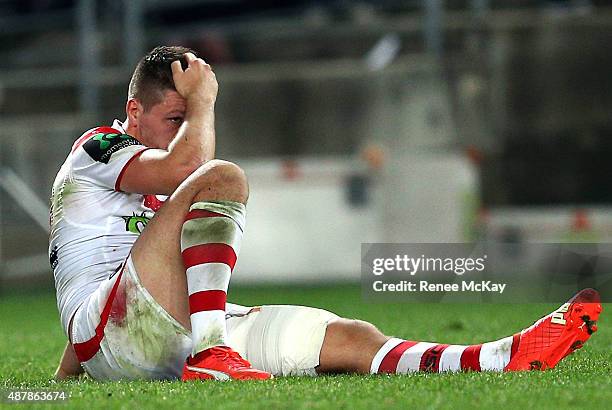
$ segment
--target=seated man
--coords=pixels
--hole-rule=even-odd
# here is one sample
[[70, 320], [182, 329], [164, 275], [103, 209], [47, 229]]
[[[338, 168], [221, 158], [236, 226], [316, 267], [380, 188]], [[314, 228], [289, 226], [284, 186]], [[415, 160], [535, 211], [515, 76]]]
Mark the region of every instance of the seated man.
[[[595, 323], [601, 310], [598, 293], [592, 290], [581, 291], [575, 298], [522, 332], [493, 342], [470, 346], [417, 342], [388, 337], [369, 323], [341, 318], [325, 310], [296, 306], [246, 307], [225, 303], [231, 273], [239, 253], [249, 188], [243, 171], [233, 163], [214, 159], [215, 145], [214, 110], [218, 85], [210, 66], [183, 47], [156, 47], [140, 61], [130, 81], [125, 122], [115, 121], [111, 127], [94, 128], [76, 140], [53, 185], [51, 210], [50, 260], [54, 271], [60, 317], [68, 342], [56, 375], [59, 379], [78, 374], [83, 369], [94, 379], [267, 379], [275, 375], [314, 375], [328, 372], [403, 373], [412, 371], [517, 370], [553, 368], [558, 361], [582, 345], [596, 329]], [[154, 194], [168, 196], [164, 202]]]

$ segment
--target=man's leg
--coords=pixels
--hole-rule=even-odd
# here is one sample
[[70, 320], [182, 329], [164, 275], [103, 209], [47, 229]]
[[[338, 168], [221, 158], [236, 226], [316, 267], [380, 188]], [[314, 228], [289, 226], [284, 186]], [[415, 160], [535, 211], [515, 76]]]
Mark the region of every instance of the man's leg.
[[183, 224], [192, 204], [199, 202], [218, 201], [233, 201], [244, 204], [248, 196], [248, 187], [243, 173], [236, 165], [223, 161], [214, 160], [208, 162], [186, 179], [168, 199], [150, 222], [132, 247], [131, 256], [142, 284], [158, 303], [187, 329], [191, 328], [188, 298], [187, 278], [181, 251], [181, 237]]
[[493, 371], [540, 370], [554, 367], [560, 360], [583, 346], [586, 341], [597, 329], [596, 322], [602, 310], [598, 293], [590, 288], [580, 292], [554, 312], [544, 317], [522, 332], [496, 341], [470, 346], [409, 341], [385, 336], [371, 324], [356, 320], [338, 319], [328, 323], [326, 334], [320, 354], [320, 363], [317, 369], [318, 373], [354, 372], [363, 374], [374, 373], [405, 373], [419, 371], [439, 372], [444, 371], [488, 370]]
[[[224, 161], [214, 160], [206, 163], [182, 183], [151, 220], [132, 248], [131, 257], [141, 282], [157, 303], [184, 326], [192, 331], [193, 353], [186, 365], [195, 368], [208, 366], [215, 369], [195, 378], [212, 378], [212, 372], [229, 374], [237, 378], [269, 378], [268, 374], [248, 369], [248, 364], [223, 346], [228, 345], [225, 318], [226, 295], [231, 273], [239, 251], [245, 215], [245, 204], [248, 197], [248, 186], [243, 172], [235, 165]], [[215, 367], [218, 360], [241, 367], [236, 375], [229, 368]]]
[[469, 346], [453, 345], [413, 341], [385, 336], [371, 324], [356, 320], [340, 319], [329, 324], [321, 353], [320, 365], [316, 370], [320, 373], [354, 372], [363, 374], [374, 373], [405, 373], [419, 371], [427, 371], [436, 372], [440, 371], [483, 370], [503, 370], [510, 360], [514, 337], [511, 336], [494, 342]]

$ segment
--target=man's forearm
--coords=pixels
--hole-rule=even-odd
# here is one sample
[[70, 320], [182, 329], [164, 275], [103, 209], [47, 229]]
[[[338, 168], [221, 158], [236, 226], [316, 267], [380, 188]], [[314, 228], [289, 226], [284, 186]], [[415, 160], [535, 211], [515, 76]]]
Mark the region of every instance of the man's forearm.
[[206, 103], [188, 101], [186, 115], [183, 123], [176, 137], [169, 146], [168, 151], [181, 163], [198, 165], [214, 158], [215, 154], [215, 125], [214, 102]]
[[60, 363], [55, 373], [54, 377], [56, 380], [60, 380], [65, 379], [71, 377], [77, 376], [83, 373], [84, 371], [79, 362], [73, 347], [71, 343], [68, 342], [63, 353]]
[[215, 75], [210, 66], [201, 59], [190, 53], [186, 53], [185, 58], [188, 64], [187, 68], [183, 69], [180, 61], [173, 61], [171, 65], [174, 83], [176, 90], [186, 101], [186, 110], [185, 117], [176, 137], [169, 146], [170, 156], [178, 160], [179, 165], [196, 166], [214, 158], [215, 152], [215, 119], [214, 110], [218, 87]]

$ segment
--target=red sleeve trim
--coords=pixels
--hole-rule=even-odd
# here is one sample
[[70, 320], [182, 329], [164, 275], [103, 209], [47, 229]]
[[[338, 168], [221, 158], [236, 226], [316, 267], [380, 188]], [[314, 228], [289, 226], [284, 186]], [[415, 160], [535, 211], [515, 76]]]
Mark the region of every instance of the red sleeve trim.
[[105, 126], [101, 126], [103, 127], [98, 127], [91, 129], [87, 131], [80, 137], [76, 140], [72, 147], [71, 153], [74, 153], [76, 149], [88, 140], [92, 135], [99, 133], [115, 133], [122, 134], [122, 132], [111, 127]]
[[115, 183], [115, 191], [120, 192], [122, 192], [120, 188], [122, 179], [126, 170], [131, 163], [143, 153], [152, 148], [144, 148], [138, 152], [133, 155], [125, 164], [119, 174]]

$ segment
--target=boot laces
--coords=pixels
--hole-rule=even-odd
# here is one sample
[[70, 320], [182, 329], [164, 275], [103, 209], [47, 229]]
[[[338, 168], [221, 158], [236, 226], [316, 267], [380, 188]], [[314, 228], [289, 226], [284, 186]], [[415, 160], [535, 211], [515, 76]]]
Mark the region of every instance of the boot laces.
[[240, 356], [239, 353], [229, 348], [223, 347], [219, 348], [212, 348], [210, 353], [220, 360], [225, 362], [233, 368], [238, 369], [248, 369], [252, 367], [250, 363], [245, 359]]

